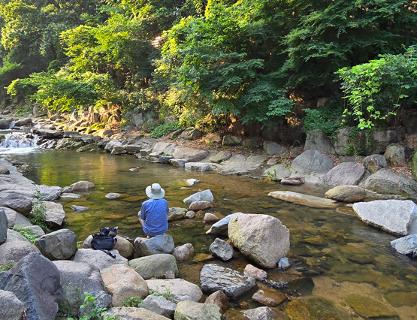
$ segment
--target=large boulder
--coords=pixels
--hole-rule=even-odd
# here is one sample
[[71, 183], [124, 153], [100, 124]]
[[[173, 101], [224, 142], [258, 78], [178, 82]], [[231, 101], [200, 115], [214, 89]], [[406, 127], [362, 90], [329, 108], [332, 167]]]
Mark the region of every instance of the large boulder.
[[44, 206], [45, 210], [44, 214], [45, 220], [46, 223], [54, 227], [59, 227], [63, 224], [65, 217], [65, 212], [63, 207], [62, 204], [53, 202], [45, 201], [41, 202]]
[[273, 191], [268, 194], [270, 197], [284, 201], [310, 207], [317, 208], [334, 208], [338, 206], [337, 202], [329, 199], [304, 194], [290, 191]]
[[61, 302], [68, 310], [74, 314], [78, 312], [83, 300], [84, 293], [87, 293], [94, 296], [98, 307], [106, 308], [111, 304], [112, 298], [106, 291], [103, 285], [101, 276], [99, 270], [86, 263], [66, 260], [53, 261], [60, 274], [60, 280], [63, 291], [63, 298]]
[[237, 214], [233, 213], [235, 214], [230, 214], [213, 224], [210, 229], [206, 232], [206, 234], [215, 235], [223, 235], [227, 236], [228, 231], [228, 227], [230, 220]]
[[231, 298], [236, 299], [245, 293], [249, 291], [255, 287], [256, 283], [255, 279], [251, 277], [246, 276], [235, 270], [217, 265], [213, 264], [205, 264], [202, 269], [200, 275], [201, 289], [206, 293], [211, 293], [216, 291], [221, 290]]
[[0, 290], [0, 319], [9, 320], [22, 320], [26, 309], [25, 304], [17, 298], [15, 294], [9, 291]]
[[149, 290], [158, 294], [163, 295], [169, 293], [173, 301], [177, 303], [180, 301], [193, 301], [197, 302], [201, 300], [203, 294], [200, 288], [196, 285], [192, 283], [182, 279], [151, 279], [146, 281], [148, 285]]
[[230, 158], [222, 163], [218, 170], [221, 174], [230, 175], [245, 175], [249, 173], [257, 170], [261, 168], [263, 164], [267, 161], [268, 157], [264, 155], [251, 155], [247, 156], [242, 154], [235, 154]]
[[212, 244], [210, 245], [209, 250], [214, 256], [224, 261], [228, 261], [228, 260], [232, 259], [234, 251], [233, 252], [233, 247], [228, 243], [220, 238], [216, 238]]
[[19, 188], [19, 186], [14, 186], [14, 189], [4, 189], [0, 187], [0, 206], [7, 207], [23, 214], [27, 214], [31, 211], [32, 207], [32, 201], [34, 197], [34, 191], [24, 188]]
[[118, 320], [169, 320], [169, 318], [163, 316], [144, 308], [124, 307], [116, 307], [108, 310], [105, 314], [107, 316], [114, 317]]
[[413, 257], [417, 257], [417, 234], [414, 234], [396, 239], [391, 241], [391, 245], [395, 250], [401, 254], [406, 255]]
[[387, 167], [387, 163], [386, 159], [384, 155], [377, 154], [373, 154], [368, 156], [363, 159], [363, 163], [365, 167], [370, 173], [374, 173], [383, 168]]
[[199, 149], [188, 147], [182, 146], [178, 146], [173, 153], [174, 158], [179, 159], [183, 159], [187, 162], [196, 162], [200, 161], [208, 156], [209, 152], [206, 150]]
[[12, 228], [15, 226], [18, 213], [16, 211], [6, 207], [0, 207], [0, 211], [2, 211], [5, 213], [7, 220], [8, 228]]
[[269, 178], [273, 181], [279, 181], [284, 178], [289, 177], [291, 174], [291, 172], [289, 168], [282, 164], [277, 164], [265, 170], [263, 174], [264, 177], [268, 177]]
[[281, 145], [273, 141], [264, 141], [263, 144], [263, 149], [266, 153], [267, 154], [271, 156], [280, 156], [286, 153], [287, 151], [287, 149]]
[[214, 197], [211, 191], [211, 190], [208, 189], [206, 190], [195, 193], [188, 197], [183, 200], [183, 201], [186, 205], [190, 205], [192, 203], [197, 201], [201, 201], [214, 202]]
[[77, 238], [74, 232], [68, 229], [61, 229], [42, 236], [36, 240], [35, 244], [39, 249], [44, 256], [51, 260], [65, 260], [69, 259], [74, 255], [77, 250]]
[[60, 198], [63, 188], [62, 188], [58, 186], [53, 186], [39, 185], [37, 187], [40, 193], [41, 199], [45, 201], [54, 201]]
[[88, 264], [94, 268], [101, 270], [112, 265], [117, 264], [122, 264], [127, 265], [127, 259], [121, 256], [117, 250], [111, 250], [110, 252], [117, 257], [115, 259], [104, 252], [99, 250], [89, 249], [78, 249], [72, 261], [79, 262], [83, 262]]
[[19, 261], [17, 265], [7, 272], [0, 274], [0, 289], [13, 292], [19, 300], [25, 303], [27, 309], [26, 316], [28, 320], [45, 319], [55, 319], [58, 311], [58, 303], [62, 296], [62, 289], [60, 281], [60, 273], [54, 264], [46, 258], [37, 253], [31, 253]]
[[323, 154], [316, 150], [306, 150], [300, 155], [295, 158], [292, 162], [292, 170], [293, 174], [305, 175], [318, 174], [324, 174], [328, 172], [333, 166], [333, 161], [328, 156]]
[[365, 174], [365, 168], [362, 164], [353, 162], [343, 162], [333, 168], [329, 171], [327, 173], [324, 178], [324, 182], [329, 185], [333, 186], [340, 185], [357, 185]]
[[129, 261], [129, 266], [133, 268], [139, 275], [145, 279], [156, 278], [161, 278], [172, 279], [176, 277], [178, 273], [178, 269], [175, 257], [170, 254], [156, 254], [134, 259]]
[[386, 148], [385, 153], [384, 155], [388, 163], [392, 166], [403, 166], [406, 164], [405, 155], [405, 147], [399, 144], [391, 144]]
[[222, 162], [227, 160], [232, 157], [232, 153], [229, 151], [219, 151], [219, 152], [209, 157], [208, 161], [210, 162], [217, 163], [222, 163]]
[[17, 262], [31, 253], [39, 253], [39, 250], [31, 243], [25, 239], [12, 239], [8, 236], [7, 240], [4, 244], [0, 245], [0, 264], [5, 264], [9, 262]]
[[186, 243], [186, 244], [179, 246], [177, 246], [174, 250], [173, 254], [177, 261], [186, 261], [190, 259], [194, 254], [194, 248], [192, 244], [190, 243]]
[[148, 287], [145, 280], [133, 269], [125, 265], [117, 264], [106, 268], [100, 271], [104, 285], [106, 289], [112, 296], [112, 305], [116, 307], [122, 306], [125, 300], [131, 297], [138, 297], [142, 298], [148, 296]]
[[329, 137], [319, 129], [315, 129], [307, 132], [307, 135], [305, 143], [304, 150], [316, 150], [323, 153], [328, 154], [332, 154], [336, 153], [335, 149]]
[[173, 317], [175, 311], [176, 305], [175, 303], [169, 300], [164, 297], [159, 295], [155, 295], [151, 294], [146, 297], [141, 304], [141, 307], [166, 317], [171, 318]]
[[8, 224], [8, 220], [5, 211], [2, 209], [0, 209], [0, 245], [1, 245], [6, 242], [7, 238]]
[[172, 236], [167, 234], [162, 234], [164, 235], [160, 235], [150, 238], [143, 238], [139, 237], [135, 239], [134, 243], [135, 249], [135, 257], [139, 257], [162, 253], [166, 253], [170, 254], [174, 251], [175, 245]]
[[62, 190], [66, 193], [81, 192], [86, 192], [90, 191], [95, 188], [95, 184], [93, 182], [87, 181], [79, 181], [72, 184], [68, 187], [64, 188], [64, 190]]
[[363, 188], [358, 186], [352, 185], [340, 185], [328, 190], [325, 194], [325, 197], [337, 201], [351, 203], [364, 201], [377, 200], [400, 199], [400, 196], [392, 195], [383, 195]]
[[353, 209], [360, 219], [366, 223], [381, 229], [387, 232], [397, 235], [405, 235], [417, 232], [417, 207], [415, 203], [409, 200], [377, 200], [369, 202], [358, 202], [353, 205]]
[[182, 301], [178, 303], [175, 311], [174, 320], [222, 320], [220, 309], [217, 305], [211, 304], [207, 304], [190, 301]]
[[363, 181], [360, 184], [361, 187], [383, 194], [395, 194], [409, 197], [413, 199], [417, 199], [417, 181], [402, 175], [398, 174], [393, 171], [389, 169], [381, 169], [376, 172], [368, 177]]
[[207, 172], [215, 170], [218, 167], [215, 164], [207, 162], [188, 162], [184, 164], [184, 166], [185, 170], [192, 171], [203, 172]]
[[285, 257], [290, 248], [289, 231], [277, 218], [267, 215], [237, 213], [230, 221], [228, 228], [228, 236], [233, 245], [241, 251], [245, 255], [260, 265], [267, 268], [272, 268], [276, 267], [277, 263], [280, 258]]
[[174, 151], [177, 146], [176, 145], [172, 143], [162, 142], [157, 142], [152, 148], [151, 154], [149, 155], [154, 156], [163, 156], [161, 155], [168, 156], [173, 156]]

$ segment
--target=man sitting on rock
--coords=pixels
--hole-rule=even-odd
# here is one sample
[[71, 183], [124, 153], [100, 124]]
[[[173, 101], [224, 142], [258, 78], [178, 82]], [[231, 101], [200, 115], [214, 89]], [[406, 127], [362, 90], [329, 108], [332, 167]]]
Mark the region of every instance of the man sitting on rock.
[[149, 199], [142, 203], [141, 210], [138, 212], [139, 220], [142, 226], [144, 232], [148, 237], [152, 237], [163, 234], [168, 230], [168, 214], [169, 208], [167, 200], [164, 199], [165, 194], [165, 190], [157, 183], [153, 183], [152, 185], [147, 187], [145, 191]]

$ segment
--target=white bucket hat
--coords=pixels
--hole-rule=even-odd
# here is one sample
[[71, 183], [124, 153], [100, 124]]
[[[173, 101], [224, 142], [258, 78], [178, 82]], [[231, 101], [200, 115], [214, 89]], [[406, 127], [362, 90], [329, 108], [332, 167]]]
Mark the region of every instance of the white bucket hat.
[[157, 183], [153, 183], [152, 185], [147, 187], [145, 191], [148, 198], [153, 199], [160, 199], [164, 198], [165, 194], [165, 190], [161, 188], [161, 186]]

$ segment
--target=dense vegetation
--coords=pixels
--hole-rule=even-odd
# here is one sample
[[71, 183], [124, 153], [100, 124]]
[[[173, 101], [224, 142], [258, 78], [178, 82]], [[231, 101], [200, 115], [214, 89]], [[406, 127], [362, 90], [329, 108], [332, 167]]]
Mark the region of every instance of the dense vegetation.
[[170, 123], [159, 131], [193, 125], [208, 131], [226, 127], [233, 123], [249, 124], [260, 123], [283, 117], [290, 123], [299, 123], [304, 116], [306, 129], [318, 128], [330, 132], [338, 127], [343, 114], [344, 123], [364, 129], [383, 124], [401, 108], [409, 108], [416, 104], [417, 95], [417, 3], [409, 0], [320, 0], [316, 1], [296, 0], [94, 0], [0, 0], [1, 46], [0, 82], [5, 89], [1, 98], [3, 104], [26, 105], [36, 104], [55, 112], [67, 112], [92, 107], [97, 110], [111, 106], [119, 108], [124, 113], [152, 110], [163, 120]]

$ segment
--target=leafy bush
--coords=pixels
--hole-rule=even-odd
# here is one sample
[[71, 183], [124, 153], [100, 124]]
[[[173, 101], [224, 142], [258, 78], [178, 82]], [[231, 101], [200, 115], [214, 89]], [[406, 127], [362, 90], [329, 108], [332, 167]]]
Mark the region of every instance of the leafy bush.
[[352, 118], [357, 124], [359, 129], [369, 129], [395, 115], [399, 109], [410, 106], [417, 101], [417, 46], [411, 46], [404, 54], [394, 55], [381, 55], [379, 59], [370, 61], [367, 63], [355, 66], [351, 68], [343, 68], [337, 71], [342, 81], [342, 89], [344, 92], [348, 107], [344, 113], [346, 118]]
[[30, 230], [15, 226], [14, 229], [14, 230], [18, 232], [24, 237], [32, 243], [36, 243], [35, 242], [38, 238], [39, 237]]
[[[107, 310], [106, 308], [102, 308], [97, 306], [96, 297], [88, 293], [84, 293], [84, 298], [83, 303], [80, 307], [80, 311], [79, 313], [81, 316], [77, 319], [82, 320], [119, 320], [118, 316], [114, 316], [104, 315]], [[69, 317], [68, 316], [67, 320], [74, 320], [77, 318]]]
[[31, 212], [30, 217], [30, 221], [34, 224], [39, 226], [43, 229], [47, 229], [47, 227], [45, 219], [46, 208], [39, 191], [37, 191], [33, 200], [33, 203]]
[[337, 107], [331, 106], [317, 109], [304, 109], [305, 113], [304, 122], [304, 127], [306, 131], [311, 131], [317, 129], [321, 130], [324, 133], [329, 136], [334, 135], [337, 130], [341, 127], [341, 120], [342, 107]]
[[177, 122], [168, 122], [155, 127], [151, 132], [151, 137], [155, 138], [159, 138], [177, 130], [181, 129], [182, 126]]
[[123, 304], [123, 307], [136, 307], [136, 308], [140, 307], [143, 301], [144, 300], [139, 297], [133, 296], [124, 300], [122, 304]]

